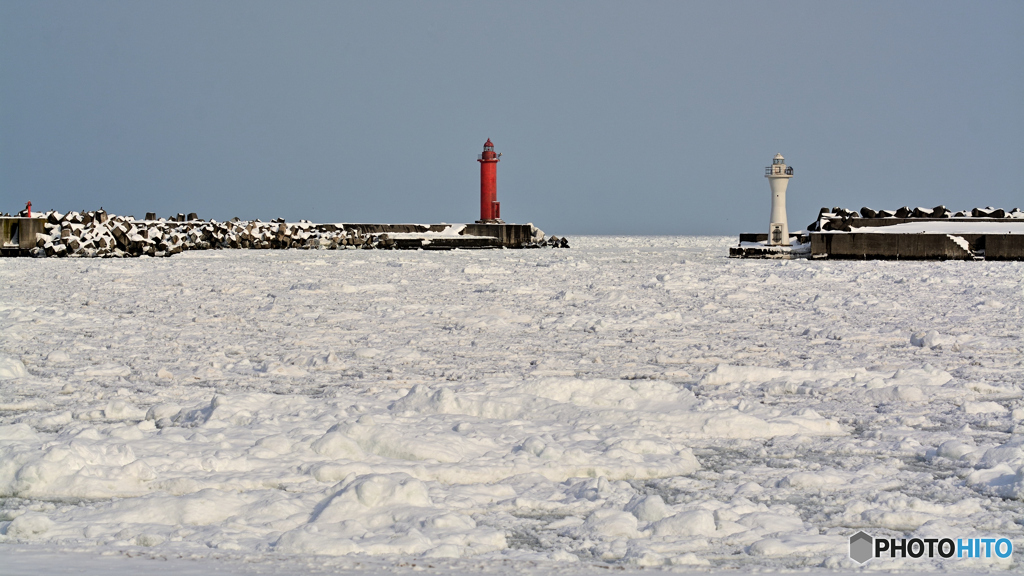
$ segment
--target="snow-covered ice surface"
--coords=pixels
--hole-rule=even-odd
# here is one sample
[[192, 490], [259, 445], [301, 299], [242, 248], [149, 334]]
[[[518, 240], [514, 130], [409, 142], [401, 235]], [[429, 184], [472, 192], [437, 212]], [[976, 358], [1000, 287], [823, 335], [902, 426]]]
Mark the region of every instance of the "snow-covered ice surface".
[[1021, 340], [1024, 264], [1017, 262], [864, 262], [729, 260], [730, 237], [579, 237], [570, 250], [422, 251], [222, 251], [128, 260], [0, 259], [0, 554], [8, 570], [69, 566], [100, 573], [139, 571], [297, 574], [323, 571], [590, 573], [600, 566], [698, 571], [823, 568], [850, 571], [846, 538], [862, 528], [876, 537], [1009, 537], [1017, 549], [1010, 560], [871, 560], [873, 569], [934, 570], [1020, 569], [1024, 488], [1024, 344]]

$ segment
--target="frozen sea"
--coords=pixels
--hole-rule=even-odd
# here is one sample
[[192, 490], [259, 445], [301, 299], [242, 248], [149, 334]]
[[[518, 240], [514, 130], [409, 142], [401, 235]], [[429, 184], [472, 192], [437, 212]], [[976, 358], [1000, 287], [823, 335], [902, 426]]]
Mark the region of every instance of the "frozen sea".
[[608, 569], [684, 571], [860, 571], [848, 555], [848, 536], [862, 529], [877, 538], [1010, 538], [1016, 550], [1008, 559], [875, 559], [871, 570], [966, 572], [1020, 570], [1024, 537], [1024, 262], [767, 261], [726, 259], [731, 237], [578, 237], [569, 250], [421, 251], [196, 251], [165, 259], [1, 259], [0, 269], [0, 573], [118, 574], [149, 570], [174, 574], [453, 573], [594, 573]]

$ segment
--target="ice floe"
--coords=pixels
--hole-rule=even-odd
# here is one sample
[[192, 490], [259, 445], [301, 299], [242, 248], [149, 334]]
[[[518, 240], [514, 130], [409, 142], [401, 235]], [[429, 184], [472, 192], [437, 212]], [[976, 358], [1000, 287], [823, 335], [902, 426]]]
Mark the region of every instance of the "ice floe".
[[[968, 274], [959, 262], [740, 262], [723, 257], [730, 238], [620, 238], [580, 238], [572, 251], [242, 251], [182, 254], [171, 260], [3, 260], [0, 318], [0, 546], [188, 557], [227, 557], [256, 562], [311, 557], [327, 568], [426, 561], [498, 572], [509, 562], [552, 570], [593, 570], [595, 566], [725, 569], [851, 568], [845, 538], [861, 529], [880, 537], [1024, 535], [1018, 516], [1024, 492], [1024, 407], [1020, 263], [974, 262]], [[920, 560], [872, 562], [875, 568], [912, 570], [988, 568], [999, 563]]]

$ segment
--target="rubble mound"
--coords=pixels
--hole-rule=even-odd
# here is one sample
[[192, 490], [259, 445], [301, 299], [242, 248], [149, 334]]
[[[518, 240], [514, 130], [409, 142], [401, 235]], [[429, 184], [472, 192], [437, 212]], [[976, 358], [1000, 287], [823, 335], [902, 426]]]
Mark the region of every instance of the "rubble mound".
[[[258, 220], [244, 221], [237, 218], [224, 222], [202, 220], [194, 213], [159, 219], [149, 212], [145, 220], [138, 220], [131, 216], [115, 216], [99, 211], [61, 213], [53, 211], [46, 213], [45, 233], [38, 234], [30, 255], [38, 257], [135, 257], [142, 256], [167, 257], [189, 250], [234, 249], [396, 249], [420, 246], [420, 240], [407, 238], [417, 234], [395, 233], [384, 230], [368, 232], [367, 227], [339, 224], [315, 224], [306, 220], [290, 223], [281, 218], [266, 222]], [[522, 247], [568, 247], [568, 240], [559, 237], [544, 238], [543, 233], [536, 230], [536, 237]], [[434, 233], [435, 237], [457, 237], [456, 225], [442, 232]], [[427, 226], [408, 226], [428, 230]], [[370, 226], [377, 229], [386, 228], [381, 226]], [[423, 246], [431, 243], [423, 240]]]
[[944, 205], [940, 205], [933, 208], [903, 206], [895, 210], [875, 210], [868, 207], [862, 207], [859, 212], [839, 207], [828, 208], [823, 206], [819, 212], [817, 219], [806, 228], [810, 231], [850, 230], [853, 219], [860, 218], [870, 219], [883, 218], [897, 218], [904, 219], [921, 218], [928, 219], [961, 218], [1016, 218], [1024, 219], [1024, 213], [1018, 208], [1007, 210], [989, 207], [953, 212]]

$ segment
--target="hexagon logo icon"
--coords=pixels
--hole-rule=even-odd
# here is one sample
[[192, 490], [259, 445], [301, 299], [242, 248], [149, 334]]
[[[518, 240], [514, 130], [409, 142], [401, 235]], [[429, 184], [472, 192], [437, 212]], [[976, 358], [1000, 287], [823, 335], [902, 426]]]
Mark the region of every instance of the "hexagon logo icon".
[[863, 531], [860, 531], [850, 537], [849, 544], [849, 554], [850, 558], [861, 564], [865, 563], [873, 557], [873, 538]]

